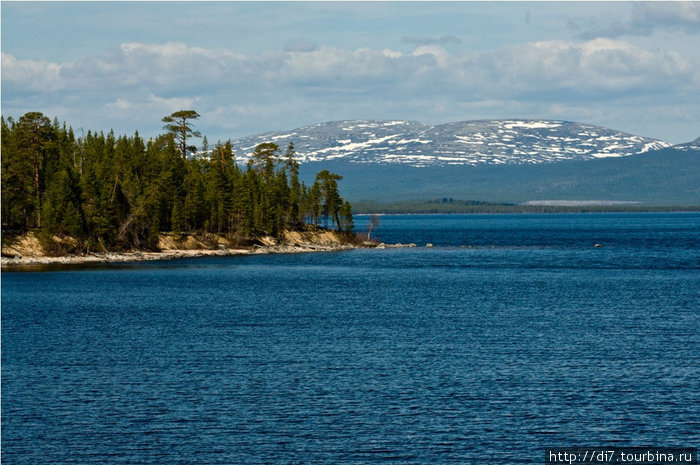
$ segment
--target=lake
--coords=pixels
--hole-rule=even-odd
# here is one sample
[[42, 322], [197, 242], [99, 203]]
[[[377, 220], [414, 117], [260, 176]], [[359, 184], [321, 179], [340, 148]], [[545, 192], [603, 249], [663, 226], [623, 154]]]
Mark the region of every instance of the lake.
[[[304, 254], [206, 258], [46, 271], [2, 273], [2, 460], [6, 464], [131, 463], [206, 464], [403, 464], [544, 463], [544, 447], [603, 446], [698, 446], [700, 431], [700, 213], [635, 214], [487, 215], [385, 215], [372, 235], [386, 242], [414, 242], [420, 247]], [[357, 216], [356, 229], [364, 229], [369, 217]]]

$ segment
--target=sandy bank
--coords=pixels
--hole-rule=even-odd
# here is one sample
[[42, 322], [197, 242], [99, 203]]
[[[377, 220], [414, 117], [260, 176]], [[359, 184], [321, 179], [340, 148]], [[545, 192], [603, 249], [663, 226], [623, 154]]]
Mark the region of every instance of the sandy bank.
[[[203, 236], [162, 234], [159, 238], [159, 251], [143, 251], [137, 250], [122, 252], [106, 252], [56, 256], [47, 255], [36, 235], [32, 232], [19, 236], [9, 244], [3, 245], [1, 263], [3, 268], [41, 265], [107, 263], [132, 262], [166, 260], [195, 257], [244, 255], [282, 253], [299, 253], [346, 250], [364, 246], [349, 243], [333, 231], [319, 231], [307, 232], [287, 231], [282, 239], [278, 240], [272, 237], [263, 237], [258, 240], [260, 244], [248, 247], [238, 247], [225, 237], [212, 235]], [[70, 239], [59, 239], [63, 241], [70, 241]]]

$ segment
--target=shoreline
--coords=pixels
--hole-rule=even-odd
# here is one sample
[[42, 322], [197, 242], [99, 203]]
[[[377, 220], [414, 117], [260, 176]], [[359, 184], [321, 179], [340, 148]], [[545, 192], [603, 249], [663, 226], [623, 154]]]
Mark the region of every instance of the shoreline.
[[283, 245], [255, 246], [247, 248], [223, 249], [170, 249], [157, 252], [141, 251], [93, 253], [83, 255], [51, 256], [41, 256], [1, 257], [0, 261], [2, 270], [17, 270], [28, 267], [59, 265], [105, 264], [139, 262], [162, 261], [186, 258], [237, 256], [243, 255], [288, 254], [320, 252], [329, 252], [355, 249], [364, 247], [350, 244], [326, 245], [307, 244], [305, 245]]
[[[286, 231], [281, 239], [268, 236], [258, 237], [257, 244], [242, 246], [236, 244], [222, 236], [212, 235], [194, 235], [190, 234], [178, 235], [164, 233], [159, 236], [157, 251], [133, 249], [120, 252], [103, 251], [82, 253], [78, 251], [70, 253], [70, 248], [63, 254], [50, 254], [34, 232], [26, 233], [3, 245], [0, 263], [2, 270], [19, 270], [25, 268], [60, 265], [80, 265], [159, 261], [186, 258], [270, 254], [284, 254], [339, 251], [360, 248], [375, 247], [379, 244], [348, 241], [333, 230], [304, 231]], [[70, 246], [75, 244], [74, 240], [68, 237], [61, 238], [54, 236], [52, 240], [55, 244]]]

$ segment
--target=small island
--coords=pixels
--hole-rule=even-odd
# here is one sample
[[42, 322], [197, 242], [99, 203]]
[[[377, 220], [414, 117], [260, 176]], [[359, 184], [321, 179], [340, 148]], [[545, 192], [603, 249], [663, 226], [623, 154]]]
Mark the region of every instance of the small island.
[[351, 204], [340, 196], [338, 182], [343, 176], [324, 170], [318, 173], [310, 186], [301, 181], [293, 143], [289, 144], [283, 156], [277, 144], [270, 142], [259, 144], [245, 167], [238, 166], [230, 141], [217, 142], [211, 149], [204, 135], [200, 151], [189, 142], [201, 136], [192, 122], [201, 116], [192, 110], [182, 110], [163, 118], [165, 133], [146, 141], [137, 132], [131, 137], [89, 130], [78, 137], [73, 129], [38, 112], [27, 113], [16, 120], [2, 117], [2, 265], [150, 260], [194, 256], [330, 250], [369, 245], [355, 236]]

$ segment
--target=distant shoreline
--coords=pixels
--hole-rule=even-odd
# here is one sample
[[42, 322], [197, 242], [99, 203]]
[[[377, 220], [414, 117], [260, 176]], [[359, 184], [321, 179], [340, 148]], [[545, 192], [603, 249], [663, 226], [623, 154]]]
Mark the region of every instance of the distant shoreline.
[[687, 212], [700, 212], [700, 205], [682, 206], [649, 206], [625, 203], [621, 204], [591, 204], [567, 205], [546, 203], [540, 204], [506, 204], [464, 201], [453, 200], [455, 201], [404, 201], [387, 203], [371, 201], [360, 201], [352, 203], [355, 215], [387, 214], [511, 214], [526, 213], [537, 214], [560, 213], [664, 213]]

